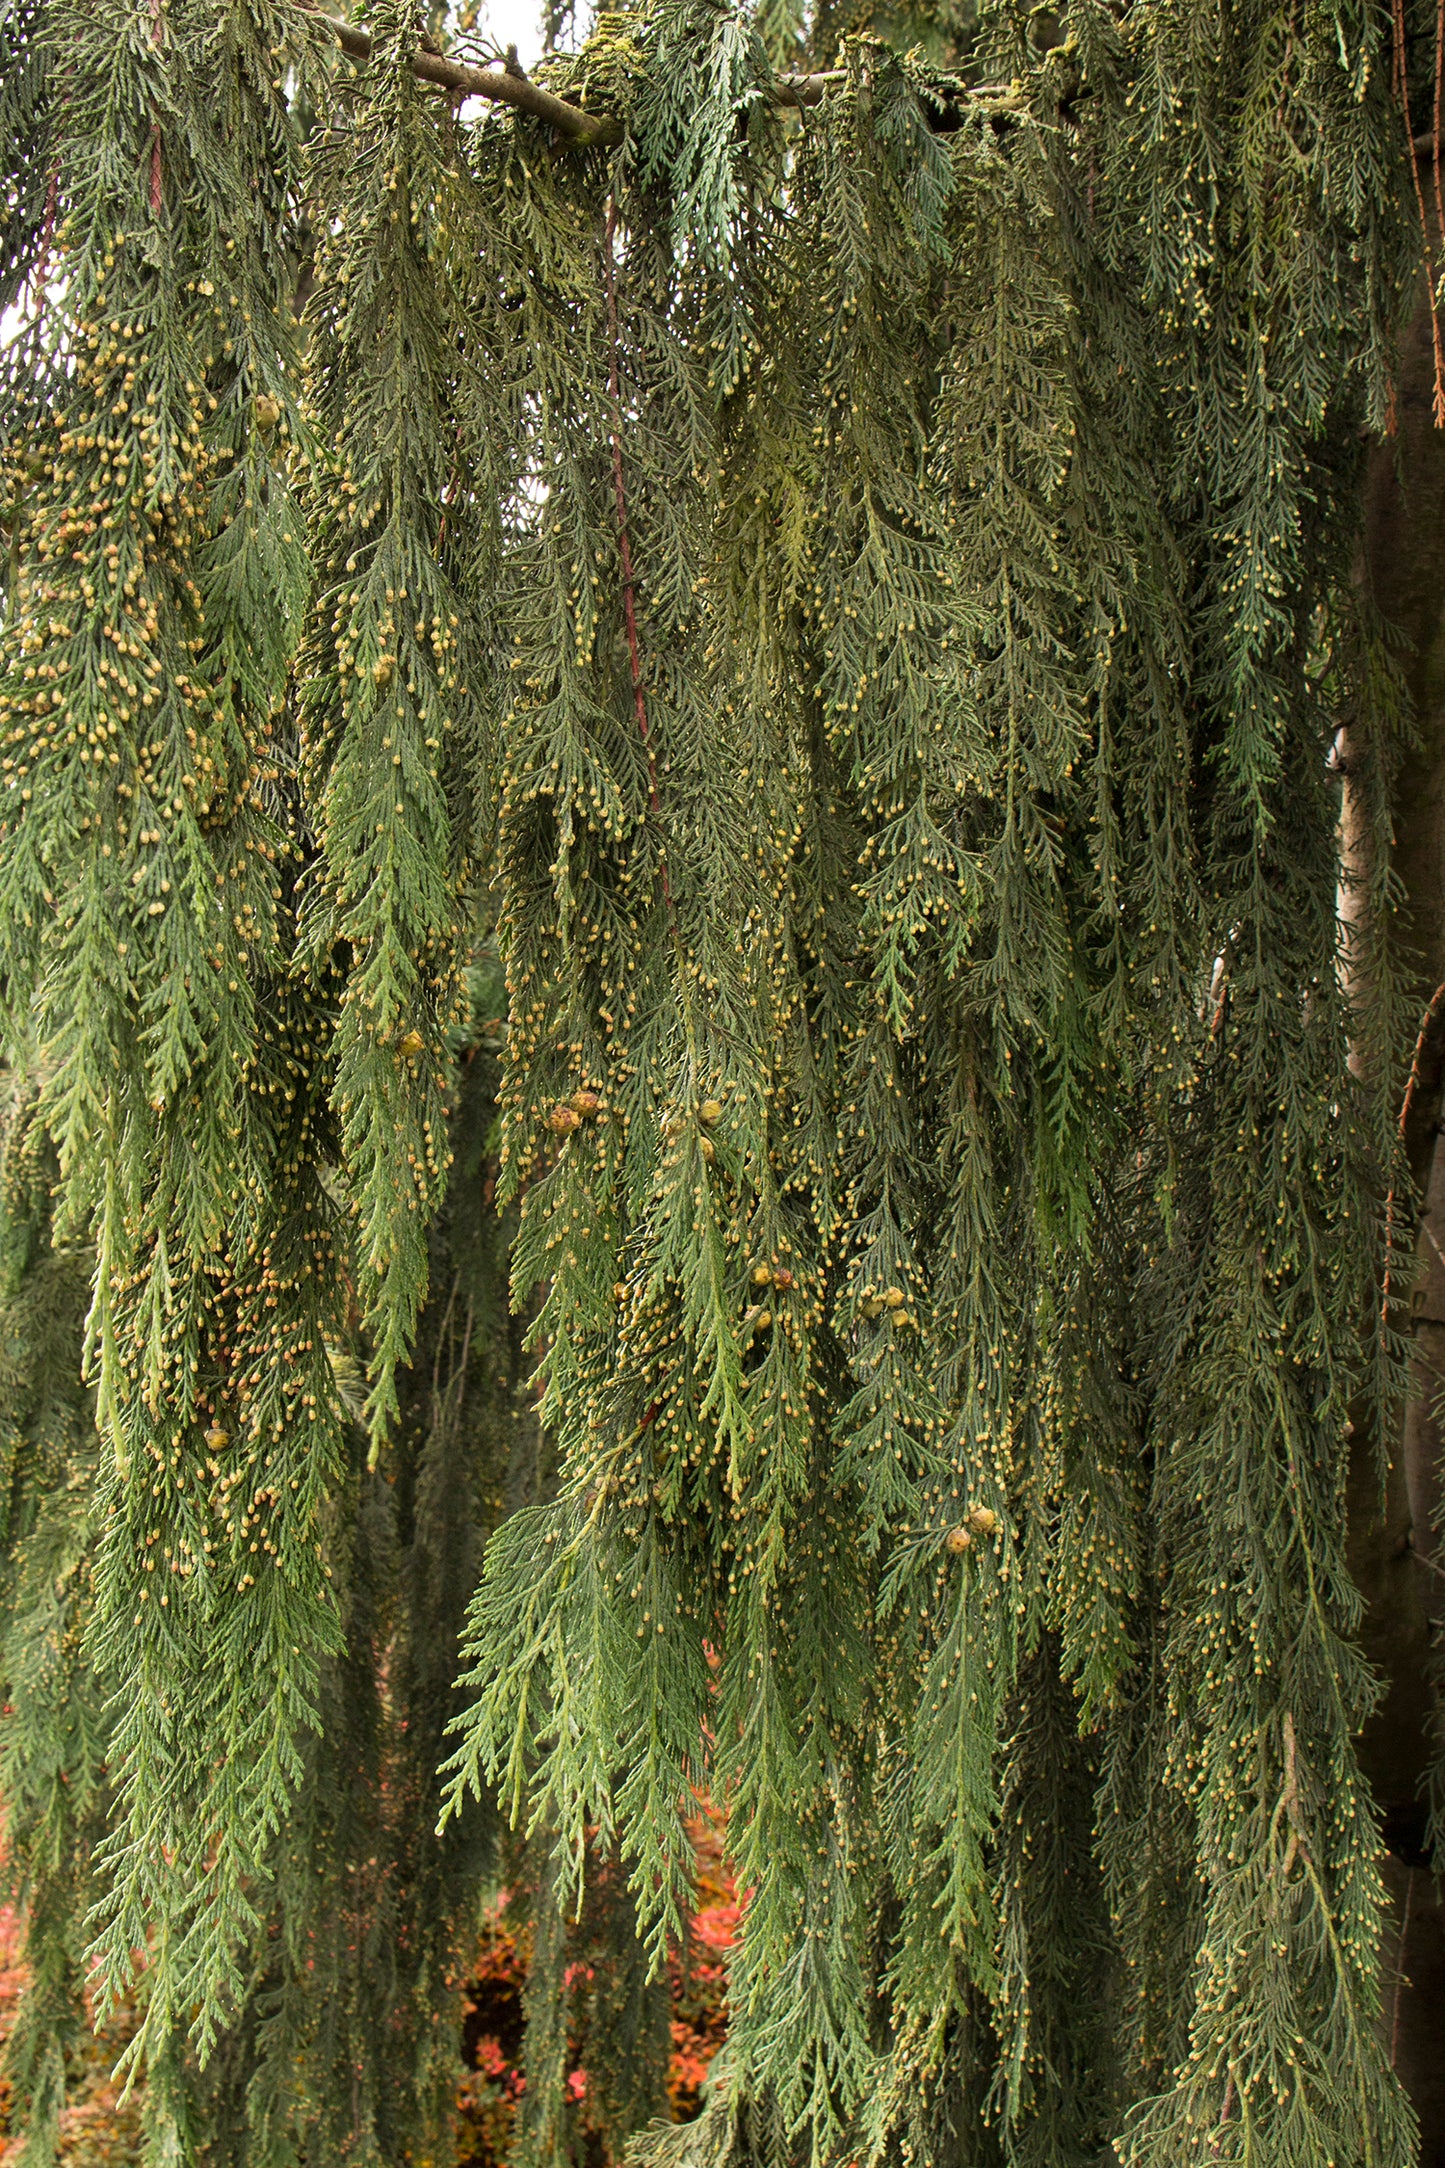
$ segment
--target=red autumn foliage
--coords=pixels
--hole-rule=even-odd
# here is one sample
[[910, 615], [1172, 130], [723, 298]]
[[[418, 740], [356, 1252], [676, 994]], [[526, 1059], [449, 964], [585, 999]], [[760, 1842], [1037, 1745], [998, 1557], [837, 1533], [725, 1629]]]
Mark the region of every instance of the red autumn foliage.
[[[463, 2056], [468, 2068], [458, 2092], [456, 2168], [504, 2168], [526, 2079], [523, 2064], [523, 1996], [530, 1939], [504, 1887], [485, 1912], [468, 1981], [463, 2029]], [[668, 1964], [671, 2046], [666, 2090], [672, 2116], [681, 2122], [696, 2115], [710, 2062], [726, 2036], [726, 1965], [742, 1906], [723, 1857], [721, 1813], [704, 1805], [691, 1826], [697, 1855], [697, 1903], [686, 1948], [674, 1949]], [[68, 2075], [72, 2095], [62, 2117], [59, 2168], [132, 2168], [141, 2159], [139, 2098], [122, 2105], [111, 2071], [126, 2041], [123, 2023], [96, 2037], [82, 2033]], [[14, 1908], [0, 1906], [0, 2048], [8, 2037], [26, 1980]], [[0, 2079], [0, 2168], [11, 2168], [22, 2142], [9, 2128], [10, 2094]], [[567, 2091], [585, 2119], [589, 2074], [579, 2059], [567, 2075]], [[582, 1959], [566, 1968], [570, 1982], [585, 1987], [592, 1968]], [[593, 2144], [588, 2149], [600, 2168], [611, 2168]]]
[[[469, 1987], [463, 2049], [470, 2067], [459, 2097], [462, 2133], [457, 2160], [468, 2168], [503, 2168], [519, 2100], [524, 2092], [522, 1995], [527, 1973], [527, 1938], [510, 1916], [510, 1891], [502, 1890], [485, 1916]], [[697, 1904], [687, 1948], [673, 1951], [668, 1964], [671, 2046], [667, 2079], [668, 2100], [674, 2120], [685, 2121], [697, 2114], [709, 2065], [726, 2035], [726, 1965], [742, 1906], [723, 1857], [721, 1813], [703, 1806], [691, 1827], [697, 1858]], [[581, 2105], [588, 2098], [588, 2073], [579, 2061], [566, 2079], [570, 2097]], [[592, 1967], [579, 1959], [565, 1968], [569, 1985], [587, 1985]]]
[[[111, 2074], [130, 2030], [123, 2024], [105, 2027], [99, 2036], [82, 2031], [67, 2068], [69, 2099], [60, 2119], [58, 2161], [62, 2168], [130, 2168], [141, 2159], [139, 2098], [120, 2104], [120, 2087]], [[20, 1956], [21, 1932], [13, 1906], [0, 1905], [0, 2047], [8, 2038], [27, 1979]], [[8, 2084], [0, 2078], [0, 2168], [11, 2168], [21, 2152], [22, 2139], [10, 2129], [10, 2093]]]

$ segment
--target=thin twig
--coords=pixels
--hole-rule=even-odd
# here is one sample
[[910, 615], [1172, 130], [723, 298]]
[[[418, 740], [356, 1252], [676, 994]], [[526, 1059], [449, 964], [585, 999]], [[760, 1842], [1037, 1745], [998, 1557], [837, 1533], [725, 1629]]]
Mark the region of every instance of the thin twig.
[[1235, 2090], [1235, 2079], [1232, 2066], [1228, 2073], [1219, 2122], [1219, 2134], [1216, 2134], [1211, 2143], [1211, 2155], [1217, 2159], [1221, 2150], [1223, 2128], [1230, 2122], [1234, 2102]]
[[[1444, 981], [1435, 990], [1425, 1008], [1415, 1044], [1411, 1066], [1398, 1120], [1397, 1134], [1402, 1145], [1405, 1139], [1409, 1118], [1420, 1077], [1420, 1069], [1428, 1033], [1445, 994]], [[1380, 1316], [1380, 1337], [1382, 1347], [1385, 1341], [1391, 1282], [1391, 1257], [1396, 1190], [1393, 1178], [1387, 1191], [1384, 1228], [1384, 1264]]]

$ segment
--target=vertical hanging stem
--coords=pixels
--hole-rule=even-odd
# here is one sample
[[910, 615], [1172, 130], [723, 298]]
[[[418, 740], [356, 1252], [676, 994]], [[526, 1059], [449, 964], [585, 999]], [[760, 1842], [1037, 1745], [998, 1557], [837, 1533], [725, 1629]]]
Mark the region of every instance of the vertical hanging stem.
[[[149, 159], [149, 205], [153, 214], [158, 214], [162, 206], [162, 157], [160, 120], [153, 118]], [[152, 47], [159, 47], [163, 41], [162, 0], [151, 0], [152, 29], [151, 41]]]
[[[617, 518], [624, 615], [635, 716], [647, 763], [650, 809], [655, 816], [661, 812], [656, 761], [647, 710], [635, 609], [635, 587], [623, 474], [618, 324], [614, 254], [616, 219], [615, 192], [608, 195], [604, 238], [603, 263], [607, 308], [609, 348], [609, 396], [612, 410], [611, 433], [612, 470]], [[676, 927], [665, 842], [659, 834], [659, 853], [662, 887], [669, 918]]]
[[1391, 2070], [1396, 2069], [1399, 2040], [1402, 1990], [1405, 1980], [1406, 1942], [1409, 1931], [1415, 1869], [1411, 1865], [1407, 1870], [1406, 1890], [1399, 1939], [1393, 1991], [1391, 2035], [1389, 2061]]
[[1439, 0], [1437, 11], [1432, 142], [1432, 159], [1435, 205], [1437, 214], [1437, 232], [1445, 238], [1445, 202], [1442, 198], [1441, 153], [1442, 81], [1445, 76], [1445, 0]]
[[[1415, 1044], [1412, 1061], [1397, 1125], [1397, 1135], [1403, 1144], [1420, 1074], [1426, 1041], [1431, 1025], [1445, 995], [1445, 981], [1435, 989], [1425, 1008]], [[1391, 1291], [1391, 1262], [1396, 1196], [1395, 1184], [1392, 1179], [1386, 1196], [1384, 1231], [1384, 1271], [1381, 1294], [1380, 1319], [1381, 1344], [1384, 1344]]]
[[39, 255], [32, 283], [37, 319], [43, 316], [50, 259], [57, 213], [59, 166], [53, 165], [49, 176]]
[[[1394, 0], [1393, 13], [1395, 74], [1404, 122], [1420, 225], [1431, 320], [1435, 378], [1433, 417], [1436, 428], [1445, 428], [1445, 354], [1442, 343], [1437, 304], [1431, 238], [1410, 113], [1404, 7], [1404, 0]], [[1440, 51], [1441, 33], [1437, 28], [1437, 63], [1434, 149], [1437, 196], [1439, 191]]]

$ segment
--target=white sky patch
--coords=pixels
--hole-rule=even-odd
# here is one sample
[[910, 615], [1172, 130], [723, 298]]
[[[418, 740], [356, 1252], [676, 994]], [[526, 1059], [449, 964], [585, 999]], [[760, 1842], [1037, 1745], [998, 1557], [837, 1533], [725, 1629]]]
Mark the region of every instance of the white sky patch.
[[540, 11], [533, 0], [488, 0], [478, 10], [478, 32], [492, 40], [503, 53], [510, 44], [515, 44], [521, 65], [530, 70], [540, 55], [542, 47], [542, 24]]

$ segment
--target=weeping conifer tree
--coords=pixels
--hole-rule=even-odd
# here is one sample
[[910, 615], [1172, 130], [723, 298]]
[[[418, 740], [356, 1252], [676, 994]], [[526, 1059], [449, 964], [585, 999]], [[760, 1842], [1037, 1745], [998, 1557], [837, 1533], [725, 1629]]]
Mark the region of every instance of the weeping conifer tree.
[[[1395, 346], [1424, 250], [1410, 115], [1430, 114], [1437, 25], [1370, 0], [1088, 0], [874, 13], [646, 0], [525, 76], [436, 9], [378, 0], [360, 29], [292, 0], [2, 0], [8, 558], [0, 658], [0, 954], [8, 1076], [4, 1224], [6, 1803], [33, 1978], [12, 2062], [33, 2161], [50, 2158], [85, 1977], [137, 2003], [151, 2158], [247, 2164], [440, 2157], [478, 1892], [505, 1867], [534, 1889], [522, 2158], [541, 2167], [602, 2145], [649, 2168], [896, 2163], [1405, 2168], [1416, 2140], [1382, 2016], [1380, 1842], [1355, 1743], [1375, 1698], [1343, 1543], [1348, 1458], [1391, 1452], [1411, 1211], [1399, 1122], [1422, 990], [1394, 927], [1390, 792], [1409, 729], [1398, 646], [1358, 579], [1362, 465], [1393, 429]], [[687, 1930], [697, 1795], [720, 1802], [745, 1909], [730, 1972], [730, 2038], [696, 2123], [658, 2121], [662, 1965]], [[581, 1937], [596, 1951], [586, 2118], [565, 2084]]]

